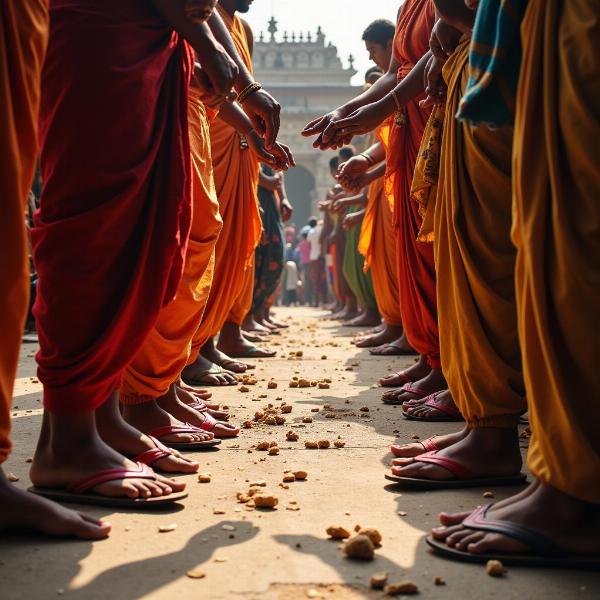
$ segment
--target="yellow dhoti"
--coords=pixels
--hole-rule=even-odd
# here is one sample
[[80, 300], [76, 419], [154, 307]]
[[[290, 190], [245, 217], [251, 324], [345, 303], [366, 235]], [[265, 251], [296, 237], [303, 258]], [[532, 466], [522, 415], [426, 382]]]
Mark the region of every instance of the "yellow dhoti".
[[491, 130], [486, 127], [476, 128], [450, 117], [456, 114], [459, 102], [467, 85], [469, 40], [465, 38], [445, 65], [444, 76], [448, 85], [448, 93], [442, 140], [438, 188], [435, 206], [435, 254], [438, 286], [437, 290], [442, 368], [454, 400], [470, 427], [516, 427], [520, 415], [526, 411], [517, 324], [514, 282], [516, 251], [511, 241], [512, 201], [511, 178], [512, 132], [509, 128]]
[[529, 467], [536, 477], [560, 491], [586, 501], [600, 504], [600, 330], [598, 315], [600, 296], [600, 21], [597, 2], [586, 0], [531, 0], [522, 26], [523, 60], [515, 125], [514, 168], [514, 240], [518, 248], [516, 288], [520, 338], [522, 345], [524, 373], [533, 435], [529, 452]]

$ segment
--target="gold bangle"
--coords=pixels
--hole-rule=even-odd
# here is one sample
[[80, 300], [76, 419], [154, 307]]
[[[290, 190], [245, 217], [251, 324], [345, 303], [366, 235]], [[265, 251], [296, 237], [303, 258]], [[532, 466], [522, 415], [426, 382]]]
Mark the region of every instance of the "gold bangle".
[[369, 165], [369, 166], [373, 166], [375, 164], [375, 160], [365, 152], [364, 152], [359, 155], [366, 159]]
[[237, 101], [241, 104], [246, 101], [248, 97], [262, 88], [261, 84], [257, 82], [253, 82], [246, 87], [238, 96]]

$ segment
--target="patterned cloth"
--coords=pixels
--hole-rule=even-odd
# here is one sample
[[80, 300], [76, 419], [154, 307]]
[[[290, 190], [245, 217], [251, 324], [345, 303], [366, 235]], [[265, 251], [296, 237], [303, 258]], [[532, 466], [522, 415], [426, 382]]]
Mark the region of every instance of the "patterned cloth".
[[472, 36], [469, 60], [469, 80], [467, 89], [459, 105], [457, 117], [468, 121], [475, 125], [486, 124], [492, 128], [514, 123], [515, 97], [519, 77], [521, 58], [520, 28], [529, 0], [481, 0], [478, 10]]

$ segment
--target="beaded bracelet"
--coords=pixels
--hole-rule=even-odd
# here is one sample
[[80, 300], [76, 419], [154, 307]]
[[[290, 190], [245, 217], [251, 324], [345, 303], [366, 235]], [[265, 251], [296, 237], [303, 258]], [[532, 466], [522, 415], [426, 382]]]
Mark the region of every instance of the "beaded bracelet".
[[246, 87], [238, 96], [237, 101], [241, 104], [246, 101], [248, 97], [262, 88], [261, 84], [257, 82], [253, 82]]
[[369, 166], [373, 166], [375, 164], [375, 160], [369, 155], [365, 152], [364, 152], [359, 155], [366, 159], [369, 164]]

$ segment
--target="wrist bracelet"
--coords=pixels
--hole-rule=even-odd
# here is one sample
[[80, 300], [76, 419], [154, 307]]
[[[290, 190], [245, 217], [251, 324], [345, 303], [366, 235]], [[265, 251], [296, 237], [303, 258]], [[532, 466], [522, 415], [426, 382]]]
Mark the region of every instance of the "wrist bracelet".
[[360, 156], [364, 157], [367, 161], [368, 162], [369, 166], [373, 166], [375, 164], [375, 160], [365, 152], [364, 152], [359, 155]]
[[397, 125], [401, 127], [405, 125], [406, 121], [405, 107], [401, 103], [398, 97], [395, 88], [391, 93], [393, 99], [397, 108], [395, 112], [395, 116], [394, 120]]
[[236, 100], [241, 104], [246, 101], [248, 97], [262, 88], [261, 84], [257, 82], [253, 82], [244, 88]]

